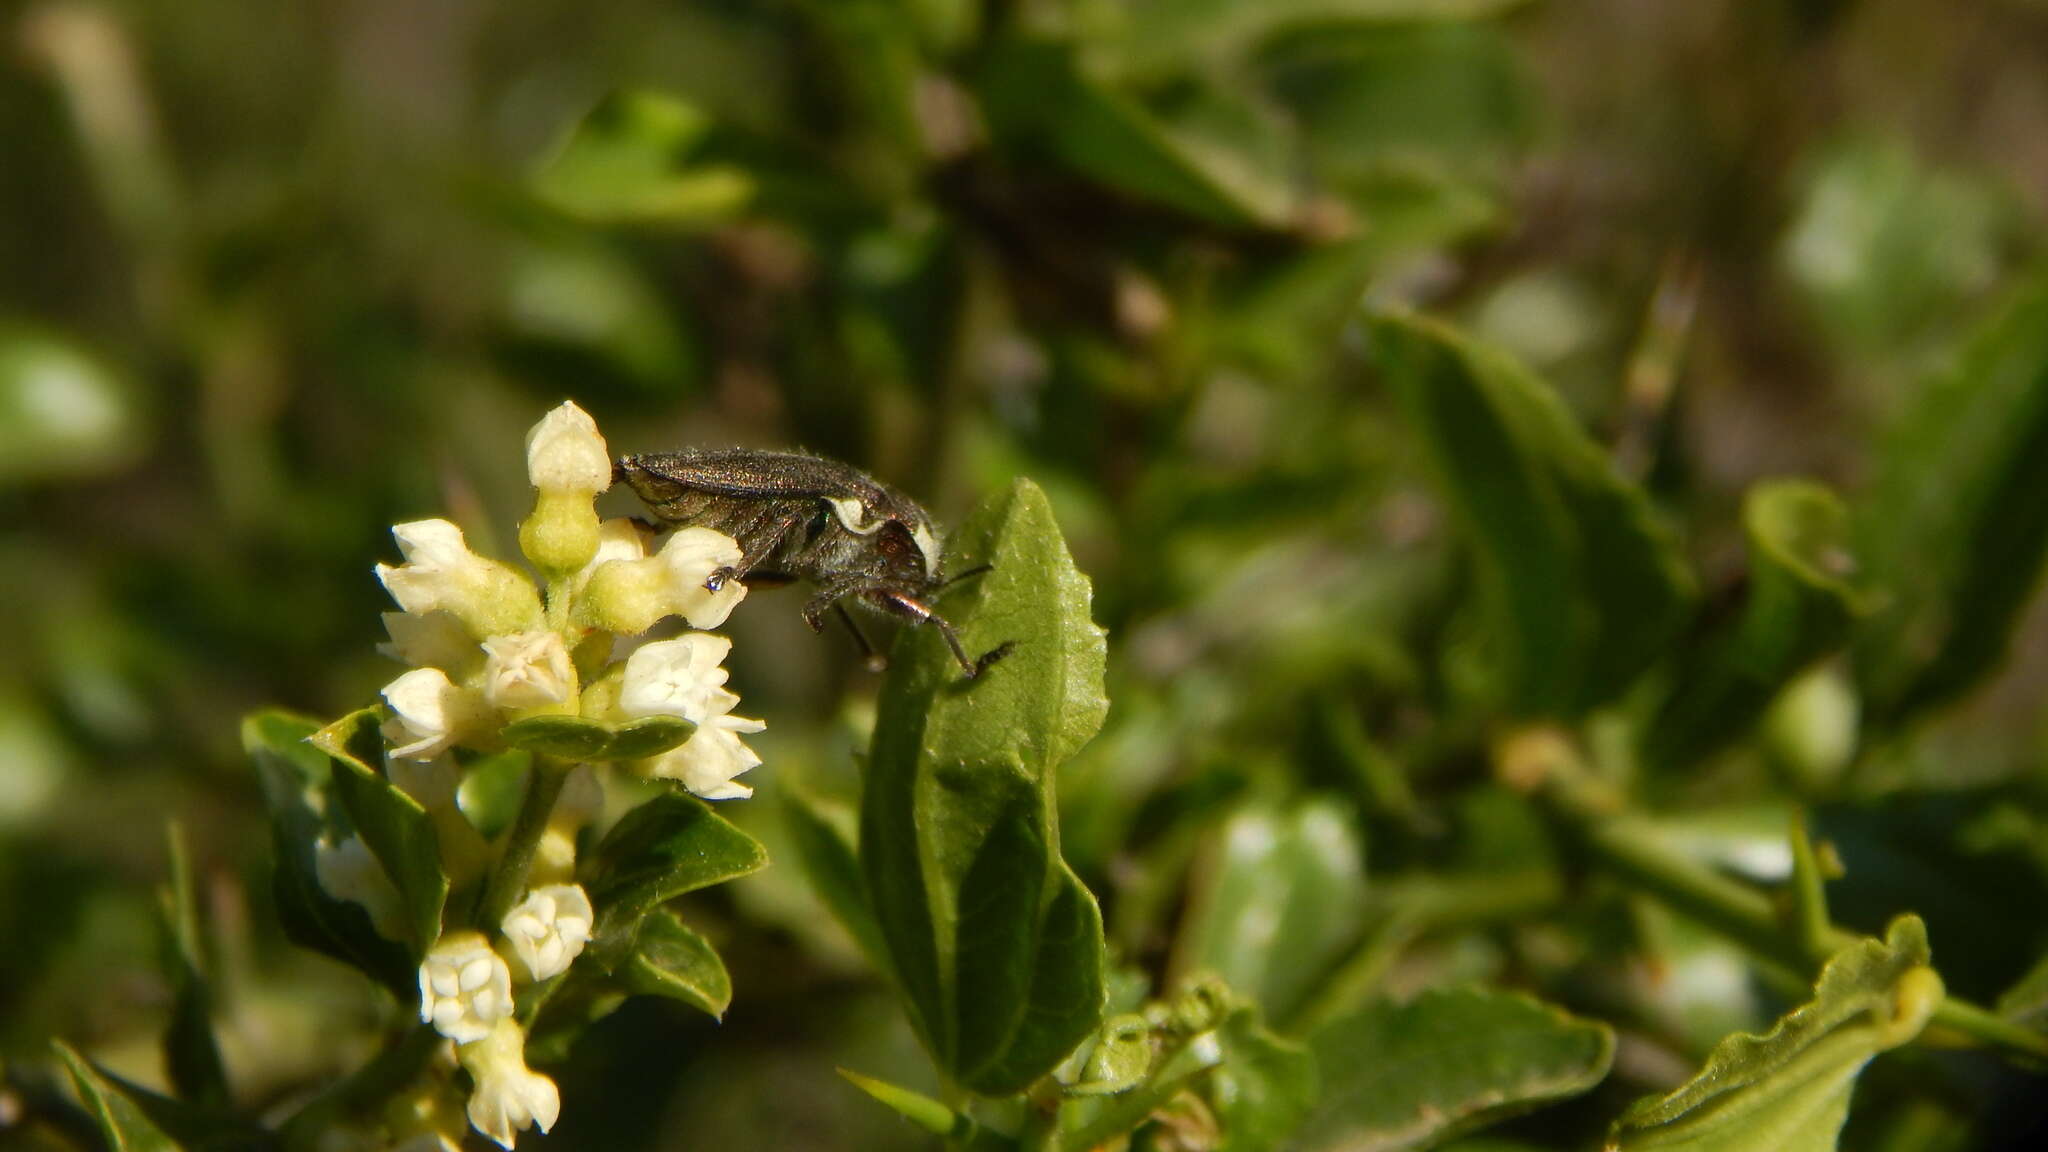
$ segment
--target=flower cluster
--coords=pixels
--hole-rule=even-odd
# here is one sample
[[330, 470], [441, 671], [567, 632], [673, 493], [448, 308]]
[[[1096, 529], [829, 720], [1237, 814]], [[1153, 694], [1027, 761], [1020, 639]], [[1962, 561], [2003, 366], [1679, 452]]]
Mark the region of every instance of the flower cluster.
[[[608, 730], [650, 717], [680, 717], [695, 726], [686, 739], [657, 755], [615, 766], [651, 779], [672, 780], [702, 798], [719, 801], [752, 794], [736, 778], [761, 762], [739, 738], [764, 725], [732, 714], [740, 698], [726, 687], [730, 640], [700, 630], [645, 643], [639, 635], [671, 616], [696, 630], [719, 626], [746, 592], [740, 581], [711, 582], [711, 574], [742, 559], [733, 539], [703, 527], [678, 530], [651, 552], [650, 535], [630, 520], [599, 520], [592, 502], [612, 481], [610, 454], [592, 419], [572, 404], [563, 404], [532, 429], [526, 448], [536, 507], [519, 529], [520, 549], [541, 578], [471, 551], [459, 526], [444, 520], [415, 520], [392, 529], [404, 562], [375, 569], [401, 611], [386, 614], [387, 654], [411, 667], [384, 687], [385, 775], [430, 816], [451, 892], [449, 922], [436, 940], [425, 941], [418, 976], [420, 1020], [446, 1037], [472, 1082], [465, 1109], [472, 1127], [508, 1149], [525, 1127], [551, 1128], [561, 1106], [555, 1084], [525, 1064], [525, 1033], [514, 1014], [519, 989], [563, 976], [590, 942], [598, 920], [588, 893], [574, 882], [577, 836], [601, 814], [608, 761], [572, 764], [537, 753], [526, 803], [548, 798], [503, 844], [488, 843], [462, 807], [465, 754], [502, 750], [520, 722], [548, 716]], [[316, 875], [328, 894], [364, 907], [377, 933], [399, 941], [409, 934], [401, 894], [362, 839], [350, 836], [315, 844]], [[475, 923], [453, 910], [478, 907]]]

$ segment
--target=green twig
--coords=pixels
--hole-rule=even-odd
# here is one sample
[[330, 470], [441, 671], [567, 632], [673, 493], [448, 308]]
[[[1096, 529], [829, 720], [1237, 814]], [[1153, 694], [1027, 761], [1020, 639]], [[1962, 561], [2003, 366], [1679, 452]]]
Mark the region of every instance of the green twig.
[[572, 764], [551, 756], [535, 755], [522, 804], [498, 861], [479, 902], [475, 927], [487, 933], [495, 932], [502, 919], [523, 897], [538, 844], [547, 826]]
[[[1560, 811], [1603, 870], [1768, 960], [1812, 979], [1825, 957], [1858, 940], [1858, 935], [1827, 922], [1790, 931], [1771, 898], [1751, 887], [1720, 875], [1664, 846], [1646, 822], [1578, 803], [1569, 785], [1551, 789]], [[1981, 1043], [2037, 1059], [2048, 1058], [2048, 1036], [2005, 1020], [1986, 1009], [1951, 995], [1935, 1010], [1929, 1025]]]

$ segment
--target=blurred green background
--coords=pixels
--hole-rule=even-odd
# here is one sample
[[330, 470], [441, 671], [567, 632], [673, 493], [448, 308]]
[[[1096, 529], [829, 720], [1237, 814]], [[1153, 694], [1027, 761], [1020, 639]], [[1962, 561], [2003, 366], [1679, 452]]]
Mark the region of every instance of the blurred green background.
[[[229, 1068], [245, 1101], [282, 1103], [365, 1053], [390, 1009], [341, 970], [283, 944], [261, 898], [268, 839], [237, 718], [272, 703], [327, 717], [366, 704], [398, 668], [375, 655], [391, 522], [447, 514], [501, 555], [526, 499], [521, 435], [565, 396], [593, 411], [617, 452], [732, 443], [805, 447], [854, 462], [925, 500], [944, 521], [1019, 473], [1050, 492], [1111, 636], [1111, 725], [1065, 781], [1066, 853], [1101, 897], [1123, 958], [1163, 971], [1183, 863], [1233, 804], [1319, 792], [1386, 811], [1372, 748], [1397, 747], [1429, 814], [1465, 827], [1483, 714], [1460, 704], [1470, 579], [1412, 440], [1372, 380], [1354, 319], [1362, 302], [1428, 308], [1543, 372], [1677, 525], [1711, 604], [1740, 586], [1740, 497], [1759, 478], [1807, 475], [1860, 499], [1904, 398], [2039, 257], [2048, 205], [2048, 7], [2037, 0], [1515, 3], [1510, 0], [531, 0], [8, 0], [0, 3], [0, 961], [0, 1063], [18, 1103], [51, 1089], [41, 1063], [55, 1034], [148, 1083], [166, 1000], [154, 922], [167, 816], [184, 826], [213, 918]], [[699, 908], [735, 974], [735, 1007], [720, 1026], [671, 1004], [633, 1003], [594, 1032], [564, 1071], [563, 1148], [916, 1147], [906, 1127], [835, 1080], [836, 1064], [916, 1082], [923, 1064], [892, 1000], [786, 866]], [[1834, 832], [1872, 885], [1837, 895], [1857, 928], [1919, 905], [1952, 989], [1989, 1000], [2047, 943], [2048, 850], [2040, 830], [2048, 620], [2031, 614], [2001, 672], [1849, 781], [1808, 781], [1809, 796], [1845, 805]], [[875, 685], [842, 635], [809, 636], [791, 592], [754, 595], [735, 620], [734, 684], [768, 725], [755, 800], [723, 806], [776, 849], [778, 778], [845, 791]], [[1673, 804], [1779, 798], [1748, 754], [1663, 784]], [[1454, 936], [1426, 958], [1437, 970], [1500, 973], [1511, 949]], [[1426, 861], [1441, 831], [1421, 817], [1371, 841]], [[1654, 1062], [1619, 1071], [1619, 1100], [1670, 1073]], [[1739, 996], [1690, 1033], [1750, 1022]], [[1957, 895], [1974, 866], [2000, 878]], [[1572, 1120], [1531, 1137], [1572, 1143]]]

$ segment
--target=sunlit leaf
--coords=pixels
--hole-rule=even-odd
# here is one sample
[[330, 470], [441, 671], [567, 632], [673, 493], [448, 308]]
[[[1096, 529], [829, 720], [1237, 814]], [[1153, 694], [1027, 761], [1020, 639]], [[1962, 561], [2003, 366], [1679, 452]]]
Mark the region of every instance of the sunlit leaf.
[[1288, 1020], [1357, 932], [1364, 905], [1365, 883], [1361, 848], [1350, 814], [1338, 804], [1317, 800], [1283, 812], [1257, 807], [1236, 814], [1222, 829], [1211, 876], [1184, 931], [1188, 955], [1178, 963], [1182, 972], [1215, 971], [1236, 991], [1254, 998], [1275, 1020]]
[[757, 841], [718, 815], [704, 802], [690, 796], [672, 793], [655, 797], [625, 815], [600, 842], [585, 863], [585, 884], [598, 913], [590, 950], [600, 965], [612, 970], [629, 955], [642, 919], [655, 907], [676, 896], [754, 872], [768, 863], [765, 852]]
[[1522, 995], [1486, 988], [1430, 990], [1406, 1003], [1375, 1002], [1326, 1026], [1309, 1039], [1324, 1087], [1316, 1110], [1299, 1139], [1302, 1149], [1387, 1151], [1428, 1145], [1503, 1117], [1585, 1092], [1604, 1078], [1613, 1055], [1614, 1035], [1605, 1024], [1576, 1018]]
[[731, 980], [721, 958], [706, 939], [668, 912], [658, 912], [643, 921], [632, 958], [619, 973], [626, 988], [635, 993], [661, 996], [685, 1002], [719, 1019], [731, 1002]]
[[1523, 715], [1575, 716], [1616, 696], [1660, 653], [1687, 615], [1693, 582], [1667, 532], [1657, 523], [1645, 495], [1621, 476], [1548, 387], [1509, 357], [1425, 317], [1389, 315], [1372, 319], [1372, 355], [1412, 427], [1427, 444], [1450, 503], [1459, 514], [1481, 566], [1491, 629], [1502, 645], [1499, 692], [1508, 708]]
[[1015, 1091], [1050, 1070], [1100, 1021], [1104, 1002], [1102, 926], [1094, 898], [1060, 858], [1054, 786], [1057, 766], [1091, 738], [1104, 717], [1104, 633], [1090, 620], [1088, 583], [1072, 563], [1045, 496], [1022, 479], [1011, 490], [985, 501], [951, 537], [950, 571], [988, 563], [990, 571], [955, 586], [938, 604], [972, 653], [1012, 647], [976, 679], [966, 679], [934, 628], [908, 630], [900, 637], [882, 693], [862, 799], [860, 851], [870, 904], [918, 1033], [943, 1069], [962, 1085], [991, 1095]]
[[506, 726], [500, 733], [502, 740], [516, 748], [569, 760], [581, 761], [642, 759], [662, 754], [686, 742], [697, 726], [693, 722], [674, 716], [651, 716], [613, 725], [570, 715], [542, 715], [523, 719]]
[[1915, 1038], [1942, 1000], [1942, 981], [1930, 966], [1925, 929], [1918, 917], [1906, 916], [1893, 922], [1886, 940], [1864, 939], [1839, 952], [1823, 969], [1812, 1000], [1783, 1017], [1769, 1033], [1759, 1036], [1738, 1033], [1721, 1041], [1694, 1079], [1664, 1097], [1641, 1100], [1616, 1121], [1609, 1138], [1610, 1150], [1668, 1148], [1702, 1152], [1834, 1152], [1858, 1073], [1873, 1056]]
[[424, 808], [373, 765], [382, 762], [381, 711], [371, 707], [346, 716], [308, 738], [329, 756], [333, 765], [334, 791], [356, 829], [398, 891], [405, 906], [416, 959], [439, 938], [442, 912], [450, 884], [441, 864], [438, 836], [432, 820]]
[[255, 765], [270, 816], [275, 861], [273, 883], [281, 926], [294, 942], [344, 961], [372, 975], [403, 996], [417, 994], [417, 963], [404, 946], [379, 936], [362, 906], [330, 896], [319, 883], [314, 860], [315, 847], [327, 830], [313, 800], [339, 808], [339, 799], [332, 799], [334, 771], [330, 757], [309, 742], [319, 725], [287, 713], [266, 710], [246, 717], [242, 731], [244, 747]]

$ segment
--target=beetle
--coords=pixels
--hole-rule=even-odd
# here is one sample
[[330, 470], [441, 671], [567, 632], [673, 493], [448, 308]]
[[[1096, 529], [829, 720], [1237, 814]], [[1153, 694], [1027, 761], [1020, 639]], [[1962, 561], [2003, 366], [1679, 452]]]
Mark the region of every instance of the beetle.
[[[941, 543], [929, 513], [909, 497], [843, 462], [804, 453], [733, 448], [630, 455], [616, 461], [613, 481], [626, 483], [655, 517], [670, 525], [706, 526], [732, 537], [743, 552], [738, 564], [713, 571], [705, 586], [714, 591], [733, 578], [755, 588], [805, 580], [816, 588], [802, 615], [813, 631], [822, 631], [825, 612], [834, 610], [849, 628], [870, 667], [881, 667], [880, 658], [843, 606], [847, 597], [939, 630], [966, 677], [975, 678], [1010, 650], [1008, 642], [973, 660], [966, 653], [953, 626], [933, 609], [931, 599], [949, 582], [940, 576]], [[985, 568], [959, 574], [955, 579], [977, 574]]]

